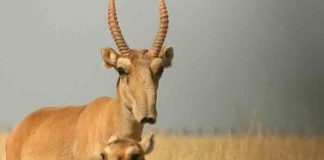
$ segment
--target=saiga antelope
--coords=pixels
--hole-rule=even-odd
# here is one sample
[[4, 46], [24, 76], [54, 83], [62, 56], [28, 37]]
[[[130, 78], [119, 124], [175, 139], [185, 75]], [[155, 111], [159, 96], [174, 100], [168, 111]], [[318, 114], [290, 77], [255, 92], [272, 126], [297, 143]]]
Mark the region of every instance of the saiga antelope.
[[104, 97], [98, 98], [87, 104], [82, 106], [52, 107], [44, 108], [34, 112], [27, 116], [10, 135], [7, 141], [6, 148], [7, 160], [69, 160], [73, 159], [78, 160], [86, 160], [100, 158], [100, 150], [111, 135], [115, 134], [134, 139], [139, 141], [145, 123], [155, 124], [157, 115], [156, 105], [158, 84], [163, 72], [164, 68], [170, 67], [173, 56], [173, 51], [172, 47], [162, 47], [166, 37], [169, 21], [166, 6], [164, 0], [158, 0], [159, 4], [160, 19], [159, 30], [151, 48], [147, 49], [130, 49], [123, 38], [116, 16], [115, 0], [109, 0], [108, 15], [108, 23], [112, 35], [120, 52], [120, 54], [111, 48], [103, 48], [101, 51], [102, 58], [106, 67], [115, 69], [119, 74], [116, 88], [117, 93], [115, 98]]
[[153, 134], [151, 134], [146, 137], [145, 137], [139, 142], [129, 138], [121, 138], [117, 136], [112, 136], [109, 140], [107, 144], [104, 148], [101, 153], [102, 157], [102, 160], [145, 160], [145, 155], [150, 153], [153, 150], [154, 144]]

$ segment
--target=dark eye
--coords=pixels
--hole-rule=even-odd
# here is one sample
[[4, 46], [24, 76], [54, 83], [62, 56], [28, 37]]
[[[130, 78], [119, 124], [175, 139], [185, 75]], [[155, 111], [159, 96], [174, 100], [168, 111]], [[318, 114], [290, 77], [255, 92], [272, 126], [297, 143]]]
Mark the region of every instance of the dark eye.
[[133, 154], [130, 156], [130, 160], [137, 160], [139, 158], [139, 154]]
[[121, 67], [118, 67], [117, 70], [120, 76], [121, 75], [125, 75], [126, 73], [125, 69]]
[[102, 160], [108, 160], [108, 158], [106, 154], [105, 153], [101, 153], [101, 156]]
[[157, 74], [160, 75], [162, 75], [164, 71], [164, 69], [165, 68], [161, 67], [157, 70]]

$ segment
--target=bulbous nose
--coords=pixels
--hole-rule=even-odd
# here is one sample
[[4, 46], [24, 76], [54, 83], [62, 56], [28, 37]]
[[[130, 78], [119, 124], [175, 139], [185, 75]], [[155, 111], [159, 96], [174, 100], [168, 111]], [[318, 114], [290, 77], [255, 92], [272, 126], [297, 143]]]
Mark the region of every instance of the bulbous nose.
[[154, 117], [145, 117], [141, 119], [140, 123], [143, 124], [147, 123], [151, 124], [155, 124], [156, 120], [156, 118]]

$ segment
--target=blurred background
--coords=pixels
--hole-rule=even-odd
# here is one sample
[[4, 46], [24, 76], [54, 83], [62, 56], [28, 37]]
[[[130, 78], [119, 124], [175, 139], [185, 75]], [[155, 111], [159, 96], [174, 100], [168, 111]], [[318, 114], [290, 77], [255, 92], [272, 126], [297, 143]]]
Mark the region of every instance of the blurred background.
[[[158, 111], [159, 115], [157, 124], [148, 128], [155, 130], [163, 130], [167, 132], [180, 132], [188, 134], [239, 133], [266, 131], [278, 133], [305, 134], [324, 134], [324, 0], [318, 0], [207, 0], [166, 0], [170, 17], [170, 27], [166, 44], [174, 47], [175, 53], [173, 67], [166, 70], [161, 80], [158, 98]], [[100, 48], [109, 46], [116, 48], [107, 26], [107, 0], [92, 1], [86, 0], [37, 0], [21, 1], [0, 0], [0, 108], [0, 125], [3, 130], [10, 130], [25, 116], [36, 109], [44, 106], [71, 105], [85, 104], [97, 97], [104, 96], [114, 96], [116, 83], [118, 74], [113, 70], [108, 70], [103, 67], [100, 55]], [[118, 17], [125, 37], [131, 48], [149, 48], [153, 40], [158, 23], [157, 0], [117, 0]]]

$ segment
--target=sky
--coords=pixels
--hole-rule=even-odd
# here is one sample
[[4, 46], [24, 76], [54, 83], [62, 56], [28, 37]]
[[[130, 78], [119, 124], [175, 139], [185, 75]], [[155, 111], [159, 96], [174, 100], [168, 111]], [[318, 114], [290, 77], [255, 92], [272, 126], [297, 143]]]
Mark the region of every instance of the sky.
[[[154, 128], [164, 128], [196, 130], [200, 128], [206, 131], [235, 129], [243, 130], [252, 125], [257, 125], [269, 130], [293, 132], [305, 130], [317, 133], [324, 132], [324, 0], [244, 0], [166, 0], [170, 18], [170, 27], [165, 44], [174, 47], [173, 67], [165, 71], [160, 83], [157, 108], [159, 116]], [[85, 104], [98, 97], [115, 95], [115, 87], [118, 75], [115, 71], [104, 69], [100, 54], [100, 48], [109, 47], [116, 48], [107, 26], [107, 0], [92, 1], [88, 0], [37, 0], [21, 1], [0, 0], [0, 108], [0, 127], [14, 126], [25, 116], [38, 108], [48, 106], [61, 106]], [[116, 0], [119, 22], [126, 40], [131, 48], [149, 48], [157, 31], [158, 21], [157, 0]]]

